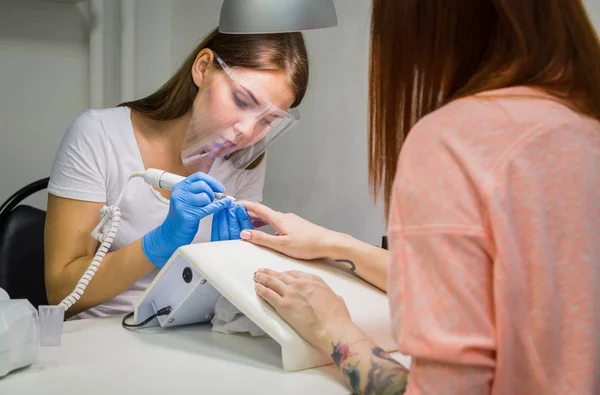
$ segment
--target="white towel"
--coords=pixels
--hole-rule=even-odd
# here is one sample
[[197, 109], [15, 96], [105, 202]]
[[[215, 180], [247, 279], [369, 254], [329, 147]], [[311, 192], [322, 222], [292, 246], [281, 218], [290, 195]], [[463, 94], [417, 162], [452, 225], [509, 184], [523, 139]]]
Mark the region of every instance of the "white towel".
[[215, 307], [215, 315], [211, 322], [213, 325], [212, 330], [218, 332], [226, 334], [243, 333], [247, 332], [254, 336], [267, 336], [265, 332], [249, 319], [224, 297], [220, 295]]

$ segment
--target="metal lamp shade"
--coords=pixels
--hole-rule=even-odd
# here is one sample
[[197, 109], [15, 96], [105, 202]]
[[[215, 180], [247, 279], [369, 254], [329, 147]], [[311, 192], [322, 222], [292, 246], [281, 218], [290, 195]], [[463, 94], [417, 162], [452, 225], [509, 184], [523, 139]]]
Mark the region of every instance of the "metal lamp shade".
[[338, 22], [333, 0], [224, 0], [221, 10], [219, 26], [219, 32], [230, 34], [251, 34], [291, 32], [326, 28], [336, 26]]

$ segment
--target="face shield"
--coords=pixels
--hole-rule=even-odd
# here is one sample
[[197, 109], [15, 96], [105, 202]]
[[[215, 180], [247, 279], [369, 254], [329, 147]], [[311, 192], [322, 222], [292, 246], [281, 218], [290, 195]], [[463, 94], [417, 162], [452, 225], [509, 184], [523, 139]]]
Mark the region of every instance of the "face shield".
[[211, 83], [195, 100], [191, 118], [183, 144], [181, 156], [183, 163], [190, 172], [200, 171], [209, 173], [223, 183], [245, 169], [261, 155], [275, 140], [283, 135], [293, 127], [299, 119], [299, 112], [295, 110], [285, 111], [273, 105], [258, 87], [253, 87], [240, 76], [240, 68], [229, 68], [215, 53], [214, 55], [224, 72], [214, 73]]

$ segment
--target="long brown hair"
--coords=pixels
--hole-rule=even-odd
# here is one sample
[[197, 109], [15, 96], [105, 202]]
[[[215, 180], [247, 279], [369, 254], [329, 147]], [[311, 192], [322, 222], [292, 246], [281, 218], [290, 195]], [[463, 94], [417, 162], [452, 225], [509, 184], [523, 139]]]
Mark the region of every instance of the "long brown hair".
[[453, 100], [485, 91], [515, 86], [527, 86], [541, 89], [567, 104], [580, 113], [600, 119], [600, 43], [581, 0], [373, 0], [371, 35], [369, 116], [369, 175], [371, 190], [375, 200], [383, 190], [387, 216], [397, 160], [403, 142], [409, 131], [419, 119]]
[[[295, 94], [295, 100], [291, 107], [297, 107], [302, 101], [307, 89], [309, 77], [309, 64], [303, 35], [299, 33], [232, 35], [221, 33], [215, 28], [190, 54], [172, 77], [156, 91], [148, 96], [140, 99], [119, 104], [126, 106], [154, 120], [161, 121], [173, 120], [181, 117], [190, 111], [199, 88], [192, 81], [192, 69], [198, 53], [207, 47], [217, 53], [229, 66], [260, 70], [280, 70], [286, 73]], [[264, 156], [262, 155], [247, 168], [255, 168]], [[219, 63], [215, 61], [213, 66], [220, 68]]]

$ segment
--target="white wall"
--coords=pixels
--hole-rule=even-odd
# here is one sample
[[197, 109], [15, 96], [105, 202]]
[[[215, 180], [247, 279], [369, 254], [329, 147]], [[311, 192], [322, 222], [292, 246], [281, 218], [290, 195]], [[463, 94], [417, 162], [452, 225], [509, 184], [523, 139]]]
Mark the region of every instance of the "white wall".
[[171, 40], [171, 65], [173, 72], [177, 69], [185, 59], [195, 48], [205, 36], [218, 26], [218, 21], [222, 2], [207, 0], [202, 1], [194, 0], [171, 0], [172, 6], [171, 17], [172, 17]]
[[592, 21], [596, 27], [597, 31], [600, 32], [600, 1], [598, 0], [583, 0], [583, 2], [592, 20]]
[[[0, 0], [0, 199], [1, 203], [15, 191], [31, 181], [48, 176], [55, 152], [66, 126], [78, 113], [87, 107], [87, 44], [85, 18], [79, 7], [72, 5], [29, 0]], [[39, 193], [28, 202], [40, 207], [45, 208], [45, 193]]]
[[135, 84], [136, 98], [143, 97], [151, 93], [167, 81], [171, 74], [171, 7], [171, 2], [167, 0], [136, 0], [135, 27], [135, 75]]
[[278, 143], [269, 154], [269, 163], [266, 187], [266, 202], [283, 210], [291, 211], [334, 230], [343, 231], [368, 242], [379, 244], [384, 231], [382, 208], [373, 206], [368, 193], [367, 172], [367, 139], [368, 49], [370, 14], [370, 2], [358, 0], [336, 2], [339, 24], [337, 28], [307, 32], [305, 36], [311, 61], [311, 75], [308, 93], [301, 107], [302, 118], [298, 127]]
[[[367, 85], [370, 2], [363, 0], [337, 0], [335, 4], [338, 13], [339, 27], [305, 33], [311, 67], [309, 89], [301, 108], [301, 121], [289, 134], [281, 139], [269, 151], [265, 192], [265, 203], [279, 210], [293, 212], [329, 228], [349, 233], [366, 241], [379, 244], [384, 231], [382, 209], [372, 204], [368, 194], [367, 175]], [[172, 0], [172, 64], [174, 70], [196, 45], [218, 22], [220, 3], [215, 1]]]

